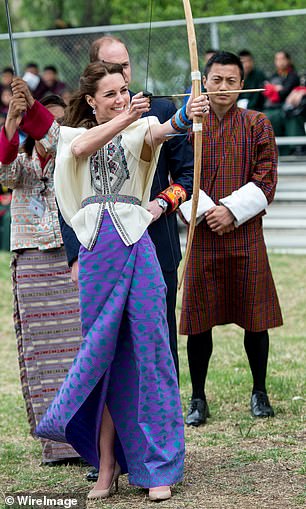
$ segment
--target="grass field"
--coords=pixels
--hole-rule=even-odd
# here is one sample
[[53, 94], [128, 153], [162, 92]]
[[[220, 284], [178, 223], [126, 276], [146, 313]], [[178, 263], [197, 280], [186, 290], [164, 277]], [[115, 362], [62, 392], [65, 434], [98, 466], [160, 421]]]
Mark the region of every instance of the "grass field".
[[[276, 413], [275, 419], [255, 420], [249, 414], [251, 379], [243, 347], [243, 333], [237, 326], [218, 327], [214, 331], [214, 351], [210, 366], [206, 391], [212, 416], [206, 425], [198, 428], [186, 428], [186, 469], [184, 482], [173, 489], [174, 496], [160, 505], [164, 509], [190, 508], [195, 509], [246, 509], [251, 508], [288, 509], [305, 507], [306, 501], [305, 472], [305, 421], [302, 413], [305, 408], [305, 359], [306, 297], [305, 258], [300, 256], [273, 254], [270, 259], [284, 317], [284, 327], [270, 331], [271, 342], [268, 375], [269, 396]], [[29, 436], [26, 416], [20, 389], [15, 340], [12, 322], [11, 288], [9, 266], [9, 254], [0, 252], [0, 280], [2, 296], [0, 300], [1, 325], [0, 334], [0, 449], [1, 453], [0, 472], [0, 507], [4, 507], [4, 493], [16, 494], [23, 492], [34, 496], [38, 493], [47, 495], [62, 494], [76, 496], [82, 501], [91, 486], [85, 479], [87, 467], [40, 467], [41, 450], [40, 443]], [[92, 502], [87, 506], [120, 509], [153, 507], [147, 498], [145, 490], [130, 487], [124, 475], [119, 482], [119, 492], [106, 501]], [[185, 338], [180, 338], [181, 394], [185, 413], [190, 395], [190, 385], [186, 359]]]

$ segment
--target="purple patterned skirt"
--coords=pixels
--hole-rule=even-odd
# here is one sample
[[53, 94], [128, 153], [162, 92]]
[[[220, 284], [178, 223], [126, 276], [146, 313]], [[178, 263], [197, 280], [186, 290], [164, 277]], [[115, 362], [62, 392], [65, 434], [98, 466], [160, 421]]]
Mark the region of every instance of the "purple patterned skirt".
[[78, 355], [57, 395], [36, 429], [37, 436], [59, 441], [67, 441], [92, 465], [99, 467], [99, 436], [103, 409], [106, 402], [116, 428], [115, 454], [123, 472], [129, 472], [129, 483], [146, 488], [173, 484], [182, 480], [184, 459], [184, 427], [177, 380], [169, 343], [166, 318], [165, 285], [152, 241], [146, 232], [139, 241], [131, 246], [125, 246], [117, 233], [107, 212], [105, 213], [97, 241], [91, 252], [82, 247], [79, 256], [79, 278], [82, 326], [84, 339]]

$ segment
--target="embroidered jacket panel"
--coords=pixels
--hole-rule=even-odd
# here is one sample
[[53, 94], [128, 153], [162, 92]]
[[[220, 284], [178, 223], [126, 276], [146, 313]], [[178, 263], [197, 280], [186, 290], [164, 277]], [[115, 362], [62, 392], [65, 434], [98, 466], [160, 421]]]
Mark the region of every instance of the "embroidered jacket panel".
[[[82, 245], [89, 249], [93, 247], [103, 216], [104, 209], [108, 210], [118, 233], [126, 245], [130, 245], [138, 240], [152, 221], [152, 216], [146, 209], [150, 196], [151, 187], [161, 146], [155, 148], [150, 162], [146, 162], [141, 159], [141, 154], [145, 135], [148, 128], [148, 122], [153, 123], [159, 122], [155, 117], [141, 118], [129, 126], [118, 135], [89, 158], [77, 158], [72, 154], [71, 145], [73, 140], [85, 131], [81, 128], [61, 127], [56, 161], [55, 176], [55, 185], [57, 200], [62, 214], [67, 224], [71, 225]], [[109, 194], [130, 196], [140, 201], [141, 205], [120, 202], [90, 203], [83, 207], [82, 203], [89, 197]]]

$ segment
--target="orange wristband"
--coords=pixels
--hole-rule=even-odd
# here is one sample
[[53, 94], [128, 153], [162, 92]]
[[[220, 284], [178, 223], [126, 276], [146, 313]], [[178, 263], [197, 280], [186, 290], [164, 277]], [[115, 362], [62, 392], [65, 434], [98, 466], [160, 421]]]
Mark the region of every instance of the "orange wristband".
[[168, 206], [168, 213], [175, 211], [185, 200], [186, 202], [187, 194], [185, 190], [181, 185], [177, 184], [172, 184], [166, 189], [160, 193], [158, 194], [156, 198], [161, 198], [168, 202], [170, 206], [169, 208]]

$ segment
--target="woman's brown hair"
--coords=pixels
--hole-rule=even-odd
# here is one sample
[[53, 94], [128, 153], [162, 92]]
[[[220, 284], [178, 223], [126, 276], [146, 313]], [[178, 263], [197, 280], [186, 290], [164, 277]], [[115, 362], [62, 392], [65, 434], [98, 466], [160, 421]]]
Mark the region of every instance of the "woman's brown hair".
[[79, 88], [73, 93], [65, 112], [63, 124], [64, 125], [72, 127], [81, 127], [90, 128], [97, 125], [96, 119], [91, 106], [88, 103], [86, 99], [86, 95], [94, 96], [97, 91], [99, 81], [109, 74], [121, 74], [123, 77], [123, 67], [119, 64], [106, 64], [99, 61], [88, 64], [81, 77], [79, 83]]

